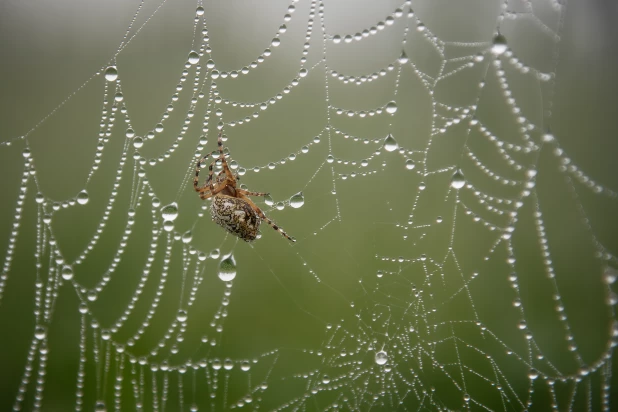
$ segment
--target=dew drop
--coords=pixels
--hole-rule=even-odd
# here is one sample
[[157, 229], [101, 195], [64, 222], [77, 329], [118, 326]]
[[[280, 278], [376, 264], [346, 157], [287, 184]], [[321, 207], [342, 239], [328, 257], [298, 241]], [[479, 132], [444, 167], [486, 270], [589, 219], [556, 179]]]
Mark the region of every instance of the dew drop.
[[492, 53], [497, 56], [502, 54], [506, 51], [508, 46], [507, 45], [506, 39], [503, 35], [499, 34], [498, 34], [494, 37], [491, 49]]
[[178, 207], [176, 203], [177, 202], [174, 202], [170, 204], [165, 206], [161, 209], [161, 213], [164, 220], [165, 221], [174, 221], [178, 216]]
[[64, 280], [70, 280], [73, 278], [74, 274], [72, 267], [68, 265], [64, 265], [61, 271], [61, 275]]
[[407, 55], [404, 50], [401, 54], [398, 60], [400, 64], [404, 64], [408, 62], [409, 60], [408, 56]]
[[274, 204], [274, 201], [270, 194], [268, 194], [264, 196], [264, 200], [266, 205], [271, 206]]
[[451, 187], [455, 189], [461, 189], [465, 184], [465, 179], [463, 174], [461, 170], [457, 168], [457, 170], [453, 175], [451, 179]]
[[322, 383], [325, 384], [329, 384], [331, 380], [329, 376], [328, 375], [324, 375], [322, 378]]
[[609, 285], [615, 283], [618, 278], [618, 271], [612, 267], [608, 266], [607, 266], [604, 271], [603, 275], [603, 279], [605, 283]]
[[181, 309], [181, 310], [178, 311], [176, 318], [179, 322], [186, 322], [188, 316], [186, 311]]
[[302, 192], [298, 192], [290, 198], [289, 202], [291, 207], [295, 208], [299, 208], [303, 206], [304, 204], [304, 197]]
[[299, 76], [303, 78], [306, 77], [308, 73], [307, 69], [304, 68], [299, 71]]
[[45, 326], [37, 326], [35, 329], [34, 335], [36, 339], [41, 340], [45, 339], [45, 338], [47, 335], [47, 330]]
[[398, 144], [392, 135], [392, 134], [389, 133], [385, 139], [384, 142], [383, 146], [386, 151], [391, 152], [392, 152], [398, 149]]
[[186, 244], [191, 242], [192, 238], [192, 232], [191, 230], [187, 230], [182, 236], [182, 242]]
[[81, 314], [86, 314], [88, 311], [88, 307], [86, 303], [84, 302], [80, 303], [80, 304], [78, 309]]
[[26, 148], [24, 150], [23, 148], [22, 154], [25, 159], [26, 157], [26, 159], [31, 157], [31, 153], [30, 149]]
[[39, 192], [39, 193], [36, 194], [35, 199], [36, 203], [41, 204], [43, 203], [45, 199], [43, 194]]
[[105, 73], [104, 75], [106, 80], [112, 82], [110, 81], [115, 81], [118, 77], [118, 72], [116, 66], [110, 66], [106, 68]]
[[542, 135], [542, 141], [548, 143], [554, 141], [555, 139], [554, 135], [550, 132], [547, 132]]
[[539, 372], [535, 369], [533, 368], [529, 370], [528, 377], [528, 378], [532, 380], [536, 380], [539, 376]]
[[199, 16], [203, 16], [205, 11], [203, 7], [201, 6], [200, 6], [196, 8], [196, 15]]
[[380, 351], [376, 353], [375, 358], [375, 363], [379, 365], [383, 365], [387, 363], [388, 359], [387, 353], [384, 351]]
[[133, 139], [133, 144], [134, 148], [138, 149], [142, 147], [143, 145], [143, 140], [142, 138], [138, 136]]
[[390, 114], [394, 114], [397, 110], [397, 105], [395, 101], [390, 101], [385, 107], [386, 111]]
[[86, 190], [83, 190], [79, 192], [77, 196], [77, 201], [80, 205], [84, 205], [88, 203], [89, 199], [89, 196]]
[[411, 159], [407, 159], [405, 163], [405, 166], [407, 170], [413, 170], [415, 167], [415, 162]]
[[223, 257], [219, 264], [218, 273], [219, 278], [223, 281], [231, 281], [235, 278], [236, 274], [236, 263], [233, 255], [230, 254]]
[[97, 401], [95, 405], [94, 411], [97, 412], [107, 412], [106, 406], [104, 402], [102, 401]]
[[242, 371], [249, 371], [251, 366], [249, 361], [245, 360], [241, 362], [241, 366], [240, 367]]
[[200, 57], [198, 53], [194, 51], [191, 51], [188, 56], [188, 62], [193, 65], [197, 64], [199, 61]]
[[271, 42], [271, 46], [276, 47], [278, 47], [279, 46], [281, 42], [279, 38], [278, 37], [274, 37], [276, 38], [273, 38]]
[[210, 257], [213, 259], [218, 259], [220, 256], [220, 250], [218, 249], [213, 249], [210, 253]]

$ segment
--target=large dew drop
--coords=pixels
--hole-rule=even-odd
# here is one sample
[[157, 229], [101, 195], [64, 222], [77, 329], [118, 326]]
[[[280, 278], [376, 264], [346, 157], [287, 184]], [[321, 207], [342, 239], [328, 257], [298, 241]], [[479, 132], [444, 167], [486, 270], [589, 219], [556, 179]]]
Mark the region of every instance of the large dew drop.
[[389, 133], [385, 139], [384, 141], [384, 145], [383, 146], [386, 151], [391, 152], [392, 152], [398, 149], [398, 144], [392, 135], [392, 134]]
[[234, 258], [232, 254], [230, 254], [223, 257], [219, 264], [218, 274], [219, 278], [223, 281], [231, 281], [235, 278], [236, 274], [236, 263]]
[[382, 365], [386, 364], [388, 360], [388, 356], [386, 352], [384, 351], [380, 351], [376, 353], [375, 357], [375, 361], [377, 365]]
[[453, 175], [451, 179], [451, 187], [455, 189], [461, 189], [465, 184], [465, 178], [461, 170], [457, 168], [457, 170]]
[[386, 106], [385, 108], [387, 113], [392, 114], [394, 114], [397, 110], [397, 105], [395, 101], [390, 101]]
[[402, 51], [402, 52], [398, 60], [400, 64], [404, 64], [408, 62], [410, 60], [405, 52], [406, 51]]
[[80, 205], [84, 205], [88, 203], [89, 199], [89, 196], [86, 190], [82, 190], [77, 196], [77, 201]]
[[199, 61], [200, 57], [198, 53], [194, 51], [191, 51], [188, 56], [188, 62], [193, 65], [197, 64]]
[[35, 329], [34, 335], [36, 339], [41, 340], [45, 339], [47, 335], [47, 330], [45, 326], [37, 326]]
[[506, 51], [508, 47], [507, 44], [506, 39], [503, 35], [499, 34], [494, 37], [493, 42], [491, 49], [492, 53], [497, 56], [502, 54]]
[[72, 267], [68, 265], [64, 265], [62, 269], [61, 270], [61, 275], [64, 280], [70, 280], [73, 278], [74, 274]]
[[161, 209], [161, 213], [164, 220], [165, 221], [174, 221], [178, 216], [178, 208], [177, 204], [174, 202], [170, 204], [165, 206]]
[[118, 77], [118, 72], [116, 66], [110, 66], [105, 70], [105, 74], [104, 75], [106, 80], [112, 82], [110, 81], [115, 81]]
[[304, 197], [302, 192], [298, 192], [290, 198], [289, 202], [291, 207], [295, 208], [299, 208], [303, 206], [304, 204]]

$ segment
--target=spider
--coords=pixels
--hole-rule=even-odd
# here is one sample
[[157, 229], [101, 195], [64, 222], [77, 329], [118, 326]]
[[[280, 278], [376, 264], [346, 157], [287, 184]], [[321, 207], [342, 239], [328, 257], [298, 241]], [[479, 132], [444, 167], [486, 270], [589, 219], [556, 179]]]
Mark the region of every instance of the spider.
[[[202, 187], [198, 186], [198, 181], [201, 165], [211, 154], [206, 154], [197, 162], [196, 171], [193, 183], [195, 191], [199, 193], [201, 199], [212, 198], [211, 213], [212, 220], [234, 235], [247, 242], [251, 242], [256, 239], [261, 221], [265, 220], [271, 227], [292, 242], [296, 241], [266, 216], [258, 206], [250, 200], [248, 196], [265, 196], [269, 193], [259, 193], [237, 188], [238, 175], [234, 175], [229, 169], [223, 147], [221, 130], [218, 135], [218, 146], [219, 156], [210, 163], [208, 179]], [[223, 169], [213, 180], [213, 167], [220, 159]]]

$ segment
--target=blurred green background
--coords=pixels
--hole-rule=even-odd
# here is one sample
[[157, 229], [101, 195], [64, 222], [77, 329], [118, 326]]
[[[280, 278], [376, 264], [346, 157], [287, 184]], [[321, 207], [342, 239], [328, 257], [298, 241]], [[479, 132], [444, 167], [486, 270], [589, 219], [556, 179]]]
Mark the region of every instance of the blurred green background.
[[[615, 403], [611, 330], [616, 315], [602, 274], [616, 265], [618, 219], [616, 213], [617, 98], [616, 6], [607, 1], [571, 2], [562, 8], [562, 28], [558, 33], [560, 8], [548, 0], [508, 4], [507, 19], [499, 19], [502, 2], [412, 2], [414, 16], [408, 18], [409, 4], [390, 1], [326, 1], [321, 22], [317, 3], [277, 1], [203, 2], [212, 55], [201, 58], [203, 80], [209, 58], [220, 72], [240, 71], [270, 48], [273, 54], [246, 75], [215, 80], [222, 99], [250, 103], [277, 100], [266, 109], [211, 102], [208, 132], [203, 132], [210, 82], [188, 118], [195, 67], [180, 81], [189, 51], [200, 49], [202, 24], [194, 30], [196, 2], [6, 1], [0, 3], [0, 128], [2, 180], [0, 250], [8, 251], [28, 144], [35, 172], [29, 179], [13, 257], [0, 304], [0, 410], [10, 410], [16, 402], [32, 341], [38, 346], [21, 409], [36, 410], [36, 378], [43, 392], [42, 410], [75, 410], [80, 350], [80, 302], [88, 304], [83, 409], [113, 409], [115, 376], [125, 376], [119, 388], [122, 410], [163, 408], [162, 392], [167, 394], [165, 410], [226, 410], [231, 408], [301, 410], [547, 410], [553, 402], [559, 410], [600, 410]], [[270, 193], [277, 204], [302, 191], [306, 200], [301, 208], [277, 208], [255, 200], [265, 213], [299, 241], [293, 245], [263, 224], [263, 237], [250, 245], [234, 238], [211, 222], [191, 184], [196, 152], [201, 136], [208, 138], [202, 153], [216, 150], [217, 107], [225, 123], [251, 117], [251, 122], [224, 128], [231, 158], [249, 171], [240, 180], [251, 190]], [[489, 170], [508, 179], [522, 180], [525, 172], [512, 170], [496, 145], [469, 125], [471, 115], [438, 134], [452, 108], [478, 105], [474, 116], [503, 142], [524, 145], [517, 120], [520, 115], [536, 126], [530, 138], [539, 144], [548, 127], [558, 140], [532, 153], [511, 153], [515, 161], [538, 172], [531, 196], [520, 198], [523, 185], [507, 186], [492, 179], [465, 154], [468, 147]], [[58, 284], [46, 337], [45, 372], [39, 375], [41, 355], [36, 337], [37, 235], [45, 234], [40, 287], [46, 297], [59, 258], [74, 263], [92, 239], [110, 199], [117, 173], [121, 180], [105, 230], [85, 261], [74, 267], [75, 279]], [[106, 86], [108, 108], [116, 89], [101, 73], [115, 63], [130, 124], [119, 111], [97, 173], [88, 179], [95, 157]], [[490, 50], [497, 26], [515, 56], [533, 71], [525, 75], [500, 55], [508, 86], [521, 112], [511, 112]], [[217, 273], [220, 257], [196, 263], [196, 256], [218, 250], [221, 257], [233, 253], [238, 270], [229, 296]], [[118, 252], [131, 207], [135, 207], [135, 225], [110, 280], [93, 302], [84, 297], [103, 279]], [[160, 122], [180, 82], [184, 85], [161, 132], [136, 152], [124, 135], [128, 126], [143, 138]], [[136, 291], [152, 249], [152, 267], [135, 309], [109, 342], [100, 338], [122, 315]], [[400, 8], [403, 15], [378, 33], [350, 43], [323, 41], [322, 22], [328, 36], [362, 33]], [[170, 236], [164, 231], [152, 247], [153, 229], [160, 226], [160, 207], [177, 201], [180, 213]], [[149, 185], [137, 206], [139, 158], [158, 159], [176, 142], [184, 123], [189, 127], [166, 161], [143, 165]], [[511, 239], [497, 244], [514, 205], [476, 197], [474, 190], [491, 197], [522, 200]], [[135, 346], [125, 346], [147, 315], [165, 271], [167, 278], [155, 314]], [[369, 112], [393, 100], [397, 101], [398, 112], [365, 117], [338, 115], [335, 108]], [[572, 164], [607, 190], [597, 194], [559, 167]], [[346, 76], [367, 76], [391, 65], [385, 76], [358, 85], [331, 77], [331, 70]], [[437, 82], [432, 91], [423, 83], [465, 64], [479, 53], [485, 60]], [[43, 226], [35, 194], [44, 194], [46, 213], [57, 203], [50, 228]], [[469, 187], [456, 191], [449, 187], [454, 168], [461, 168]], [[543, 256], [535, 213], [541, 212], [550, 256]], [[189, 314], [184, 329], [167, 332], [181, 308]], [[402, 150], [386, 152], [381, 144], [391, 132]], [[305, 77], [298, 76], [304, 43], [309, 42]], [[83, 189], [89, 193], [87, 205], [68, 205]], [[498, 229], [493, 230], [465, 214], [463, 205]], [[288, 26], [277, 48], [270, 45], [281, 24]], [[305, 39], [312, 3], [316, 8], [311, 37]], [[49, 257], [49, 234], [57, 241], [58, 255]], [[156, 356], [148, 355], [167, 334], [171, 335]], [[538, 81], [535, 72], [555, 73], [551, 81]], [[388, 353], [386, 365], [375, 364], [376, 352]], [[234, 363], [231, 370], [215, 368], [227, 357]], [[183, 244], [179, 235], [191, 230], [192, 241]], [[157, 382], [157, 402], [153, 404], [152, 376]], [[411, 63], [397, 62], [404, 49]], [[128, 159], [118, 174], [123, 149]], [[530, 378], [530, 368], [538, 369], [539, 379]], [[555, 272], [555, 283], [547, 276], [548, 266]], [[195, 275], [199, 280], [189, 305]], [[285, 94], [294, 77], [301, 80]], [[485, 209], [492, 203], [502, 214]], [[159, 370], [167, 362], [174, 371]], [[240, 369], [249, 360], [250, 372]]]

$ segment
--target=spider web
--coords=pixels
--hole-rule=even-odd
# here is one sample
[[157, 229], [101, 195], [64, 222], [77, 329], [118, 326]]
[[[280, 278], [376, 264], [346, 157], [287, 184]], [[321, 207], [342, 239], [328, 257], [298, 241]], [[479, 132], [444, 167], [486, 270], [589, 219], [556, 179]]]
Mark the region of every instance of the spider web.
[[[618, 276], [615, 153], [615, 60], [605, 54], [613, 46], [607, 9], [552, 0], [489, 2], [404, 1], [358, 2], [295, 1], [173, 2], [146, 1], [111, 5], [48, 4], [32, 11], [10, 4], [2, 27], [8, 34], [27, 33], [20, 43], [2, 43], [9, 58], [3, 78], [1, 164], [4, 172], [0, 290], [2, 409], [25, 410], [358, 410], [610, 410], [615, 403], [613, 351], [618, 341], [615, 282]], [[223, 130], [229, 163], [246, 189], [272, 193], [255, 203], [298, 242], [292, 244], [263, 223], [261, 238], [249, 245], [228, 234], [209, 220], [209, 201], [200, 201], [191, 184], [198, 158], [215, 150], [218, 131]]]

